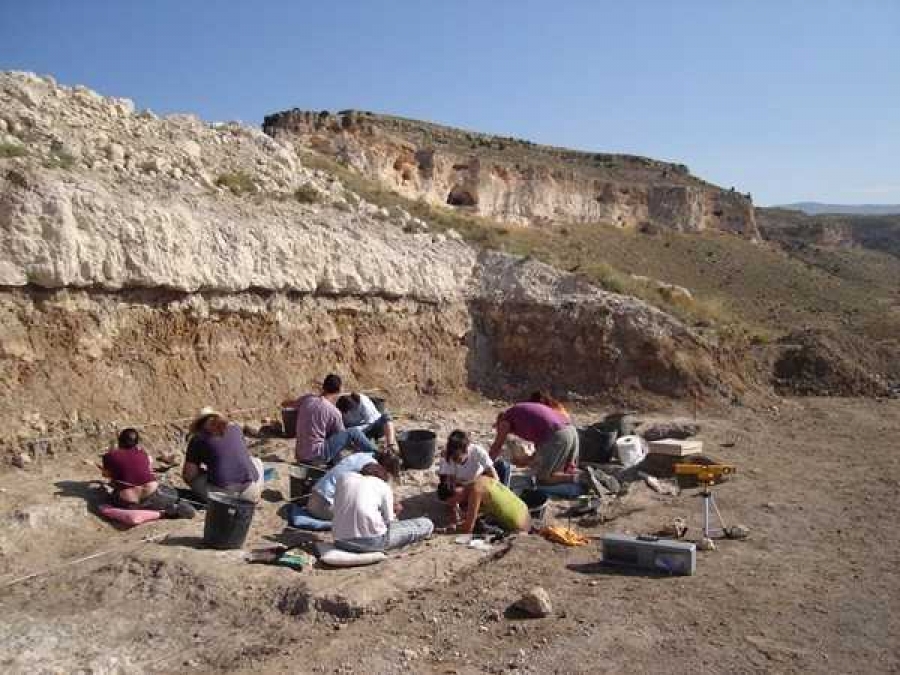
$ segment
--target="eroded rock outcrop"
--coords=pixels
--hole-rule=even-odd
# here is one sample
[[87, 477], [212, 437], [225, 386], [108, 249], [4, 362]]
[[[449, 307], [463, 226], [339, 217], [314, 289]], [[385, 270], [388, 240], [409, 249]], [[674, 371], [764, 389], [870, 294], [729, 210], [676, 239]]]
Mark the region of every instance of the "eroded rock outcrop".
[[397, 399], [472, 388], [507, 393], [560, 381], [569, 390], [591, 394], [639, 387], [663, 395], [722, 391], [713, 369], [714, 350], [675, 319], [637, 300], [603, 292], [548, 266], [498, 253], [480, 253], [456, 236], [430, 233], [428, 225], [400, 209], [385, 210], [368, 203], [326, 172], [309, 169], [293, 146], [237, 124], [211, 125], [185, 114], [160, 118], [130, 103], [27, 74], [0, 74], [0, 264], [0, 444], [127, 420], [137, 424], [184, 417], [206, 403], [233, 410], [275, 405], [284, 395], [311, 387], [326, 371], [340, 370], [350, 386], [383, 387]]
[[267, 116], [263, 129], [272, 137], [329, 155], [406, 196], [434, 204], [467, 209], [479, 215], [511, 223], [538, 225], [545, 222], [613, 225], [626, 228], [664, 228], [688, 232], [715, 230], [731, 232], [754, 239], [758, 238], [752, 202], [747, 196], [711, 185], [692, 176], [685, 166], [635, 156], [580, 152], [458, 130], [434, 124], [353, 111], [333, 115], [294, 110]]

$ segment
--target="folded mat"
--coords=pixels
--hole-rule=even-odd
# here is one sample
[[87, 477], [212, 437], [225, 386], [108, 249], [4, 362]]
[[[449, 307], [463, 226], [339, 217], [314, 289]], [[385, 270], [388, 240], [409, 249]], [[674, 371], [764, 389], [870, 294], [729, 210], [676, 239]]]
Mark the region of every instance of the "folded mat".
[[161, 512], [153, 510], [127, 509], [116, 507], [110, 504], [103, 504], [98, 507], [100, 515], [108, 519], [132, 526], [157, 520], [164, 516]]
[[317, 542], [317, 549], [318, 558], [320, 562], [333, 567], [349, 567], [369, 565], [381, 562], [387, 557], [384, 552], [356, 553], [351, 552], [340, 549], [331, 544], [323, 542]]
[[332, 525], [331, 521], [318, 519], [312, 516], [305, 508], [295, 504], [291, 504], [288, 513], [288, 521], [292, 527], [299, 529], [313, 531], [326, 531], [331, 530]]

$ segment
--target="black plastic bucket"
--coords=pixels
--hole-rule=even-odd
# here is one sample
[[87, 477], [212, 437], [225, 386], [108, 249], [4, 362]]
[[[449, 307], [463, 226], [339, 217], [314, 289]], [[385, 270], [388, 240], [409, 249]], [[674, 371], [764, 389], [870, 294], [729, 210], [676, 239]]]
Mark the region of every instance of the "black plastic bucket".
[[297, 409], [290, 407], [287, 408], [282, 408], [281, 412], [284, 438], [296, 438]]
[[606, 415], [601, 423], [593, 426], [602, 428], [607, 431], [616, 431], [619, 437], [621, 437], [633, 434], [635, 426], [633, 417], [633, 413], [629, 411], [614, 413]]
[[291, 500], [296, 500], [309, 494], [315, 484], [326, 472], [326, 470], [304, 465], [290, 467], [289, 471], [290, 493]]
[[431, 467], [435, 458], [437, 439], [435, 432], [420, 429], [400, 433], [397, 438], [404, 469], [427, 469]]
[[539, 525], [543, 523], [545, 517], [549, 499], [548, 495], [538, 490], [530, 489], [523, 491], [520, 497], [528, 508], [532, 522]]
[[615, 449], [615, 442], [618, 435], [617, 431], [611, 431], [594, 426], [578, 429], [579, 441], [579, 461], [590, 463], [610, 463]]
[[205, 546], [220, 549], [237, 549], [242, 547], [247, 536], [252, 520], [255, 508], [255, 503], [251, 502], [219, 492], [209, 492], [204, 528], [203, 539]]

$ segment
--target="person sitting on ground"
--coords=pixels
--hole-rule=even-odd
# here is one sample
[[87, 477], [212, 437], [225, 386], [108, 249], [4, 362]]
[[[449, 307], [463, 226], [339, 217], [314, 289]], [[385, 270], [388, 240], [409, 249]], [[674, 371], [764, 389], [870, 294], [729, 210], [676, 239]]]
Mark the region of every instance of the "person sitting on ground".
[[297, 413], [295, 457], [298, 463], [331, 463], [347, 445], [352, 443], [357, 450], [372, 454], [378, 449], [359, 428], [345, 429], [341, 414], [334, 404], [340, 394], [342, 383], [341, 378], [335, 374], [329, 374], [324, 379], [320, 394], [305, 394], [295, 401], [287, 401], [283, 403], [296, 408]]
[[468, 434], [458, 429], [451, 432], [448, 438], [445, 451], [438, 468], [439, 481], [438, 490], [438, 497], [448, 505], [451, 524], [457, 524], [460, 519], [460, 508], [464, 508], [467, 501], [469, 489], [479, 475], [485, 474], [502, 481], [502, 477], [508, 478], [510, 470], [507, 460], [500, 458], [494, 463], [490, 458], [488, 452], [482, 446], [472, 443]]
[[400, 472], [400, 460], [396, 455], [386, 452], [377, 452], [373, 455], [366, 453], [355, 453], [346, 457], [327, 472], [316, 482], [311, 491], [307, 505], [307, 511], [313, 516], [322, 520], [333, 520], [333, 506], [337, 480], [342, 475], [349, 472], [359, 472], [367, 465], [377, 463], [384, 467], [391, 478], [398, 479]]
[[150, 458], [141, 446], [138, 431], [132, 428], [125, 428], [118, 434], [118, 447], [103, 455], [101, 468], [104, 476], [110, 479], [113, 490], [113, 504], [122, 508], [158, 511], [169, 517], [193, 518], [196, 512], [192, 506], [179, 498], [177, 491], [169, 485], [159, 483], [152, 469]]
[[507, 487], [492, 477], [485, 474], [478, 477], [470, 487], [468, 491], [468, 500], [465, 520], [460, 529], [461, 533], [472, 534], [479, 514], [488, 518], [507, 532], [527, 532], [531, 527], [531, 520], [527, 505], [514, 493]]
[[332, 528], [336, 547], [350, 552], [363, 553], [392, 550], [430, 537], [434, 528], [432, 521], [425, 517], [402, 520], [395, 520], [395, 514], [399, 509], [399, 504], [395, 504], [393, 493], [389, 484], [390, 477], [386, 469], [378, 463], [370, 463], [362, 468], [359, 473], [351, 472], [345, 473], [337, 479], [334, 501]]
[[527, 461], [538, 485], [581, 484], [581, 478], [577, 469], [579, 454], [579, 445], [578, 434], [569, 420], [556, 411], [543, 404], [530, 402], [516, 404], [499, 414], [495, 423], [496, 435], [490, 450], [490, 456], [495, 459], [502, 452], [505, 439], [511, 433], [534, 444], [537, 452]]
[[374, 403], [367, 395], [355, 392], [348, 395], [341, 396], [337, 399], [336, 406], [341, 413], [345, 429], [360, 428], [367, 438], [376, 441], [384, 437], [386, 447], [392, 451], [396, 451], [396, 436], [394, 426], [390, 414], [386, 412], [380, 413]]
[[554, 410], [559, 413], [567, 419], [571, 421], [571, 417], [569, 413], [562, 403], [545, 391], [541, 390], [538, 390], [531, 393], [528, 399], [528, 402], [540, 403]]
[[189, 428], [190, 437], [181, 477], [201, 501], [206, 501], [210, 492], [216, 491], [256, 503], [261, 495], [264, 479], [262, 462], [249, 454], [241, 427], [211, 408], [203, 408]]

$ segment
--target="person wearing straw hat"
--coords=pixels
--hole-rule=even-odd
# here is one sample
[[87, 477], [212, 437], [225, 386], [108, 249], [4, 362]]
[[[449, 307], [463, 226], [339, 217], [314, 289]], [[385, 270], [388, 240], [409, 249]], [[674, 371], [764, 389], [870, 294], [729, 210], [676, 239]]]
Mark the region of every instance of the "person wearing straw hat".
[[264, 479], [262, 461], [251, 456], [247, 448], [241, 427], [211, 407], [204, 407], [189, 427], [189, 441], [182, 473], [183, 480], [201, 500], [206, 501], [209, 492], [216, 491], [253, 502], [259, 501]]

